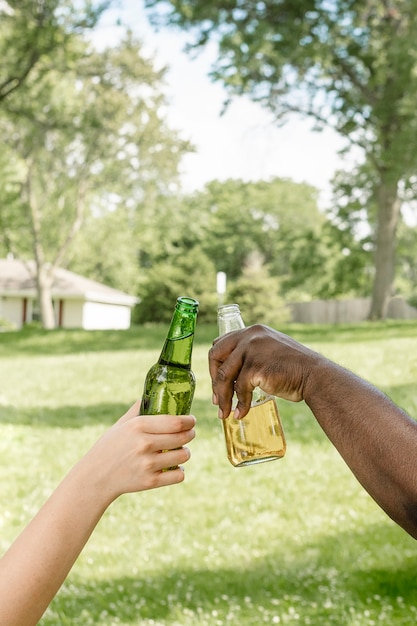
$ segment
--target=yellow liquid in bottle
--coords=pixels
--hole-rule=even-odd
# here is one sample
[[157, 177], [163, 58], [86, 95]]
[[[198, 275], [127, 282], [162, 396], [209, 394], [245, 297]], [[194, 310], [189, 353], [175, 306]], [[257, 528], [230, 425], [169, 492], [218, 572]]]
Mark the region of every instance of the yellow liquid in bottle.
[[279, 459], [285, 455], [286, 443], [276, 403], [273, 397], [263, 402], [252, 406], [248, 414], [243, 418], [239, 420], [234, 419], [232, 412], [223, 422], [228, 459], [233, 466], [240, 467], [264, 462]]

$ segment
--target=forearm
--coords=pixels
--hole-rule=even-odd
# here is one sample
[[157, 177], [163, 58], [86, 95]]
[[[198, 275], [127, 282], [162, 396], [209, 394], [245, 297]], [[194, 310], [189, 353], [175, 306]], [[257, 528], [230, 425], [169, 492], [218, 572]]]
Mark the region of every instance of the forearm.
[[314, 414], [318, 422], [363, 486], [375, 500], [393, 519], [413, 536], [417, 539], [417, 423], [408, 416], [377, 389], [343, 368], [323, 358], [316, 362], [304, 391], [304, 399]]
[[234, 392], [238, 399], [235, 417], [242, 418], [249, 412], [253, 388], [260, 387], [266, 392], [294, 402], [305, 401], [321, 426], [366, 490], [387, 513], [413, 537], [417, 538], [417, 424], [375, 387], [288, 336], [266, 326], [257, 325], [231, 332], [215, 340], [209, 354], [209, 365], [213, 389], [213, 402], [219, 406], [219, 417], [229, 415]]
[[[101, 437], [81, 460], [74, 466], [36, 516], [25, 529], [0, 561], [0, 626], [35, 626], [61, 585], [107, 507], [121, 494], [141, 491], [181, 483], [184, 479], [184, 473], [180, 466], [190, 458], [190, 451], [186, 446], [195, 436], [195, 417], [191, 415], [175, 416], [171, 415], [139, 416], [139, 400]], [[170, 471], [163, 471], [166, 467], [178, 467]]]
[[62, 584], [108, 504], [100, 495], [82, 460], [70, 472], [35, 517], [16, 540], [8, 551], [0, 561], [0, 625], [5, 626], [29, 626], [37, 624], [48, 605]]

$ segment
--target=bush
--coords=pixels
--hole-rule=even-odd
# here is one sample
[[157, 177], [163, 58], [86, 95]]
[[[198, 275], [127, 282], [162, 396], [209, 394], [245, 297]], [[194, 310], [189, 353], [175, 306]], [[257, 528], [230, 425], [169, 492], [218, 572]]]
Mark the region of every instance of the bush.
[[406, 300], [409, 305], [415, 308], [417, 308], [417, 294], [412, 294]]
[[245, 269], [241, 277], [231, 284], [227, 292], [228, 303], [236, 302], [239, 305], [245, 324], [250, 325], [256, 323], [262, 323], [276, 328], [290, 319], [290, 312], [279, 292], [279, 280], [275, 277], [271, 277], [266, 268], [263, 266], [254, 268], [249, 267]]
[[158, 322], [168, 323], [171, 319], [176, 300], [180, 296], [188, 296], [196, 299], [200, 302], [198, 320], [205, 322], [215, 322], [217, 313], [216, 272], [213, 264], [203, 252], [194, 252], [179, 256], [174, 260], [160, 262], [147, 271], [146, 277], [139, 290], [140, 303], [135, 308], [132, 319], [133, 323]]

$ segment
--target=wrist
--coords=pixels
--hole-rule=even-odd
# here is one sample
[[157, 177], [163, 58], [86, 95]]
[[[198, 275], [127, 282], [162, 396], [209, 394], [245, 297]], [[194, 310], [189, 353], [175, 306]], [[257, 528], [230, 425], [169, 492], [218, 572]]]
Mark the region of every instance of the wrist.
[[322, 396], [332, 379], [333, 373], [332, 375], [333, 363], [319, 354], [314, 354], [309, 364], [306, 368], [308, 374], [304, 377], [303, 394], [303, 399], [310, 408], [314, 400], [316, 400]]
[[64, 479], [65, 489], [72, 493], [75, 501], [78, 501], [79, 506], [85, 507], [85, 510], [89, 510], [92, 516], [97, 517], [101, 516], [118, 495], [113, 493], [110, 488], [110, 482], [103, 467], [98, 467], [94, 460], [90, 459], [90, 453], [87, 453], [70, 471]]

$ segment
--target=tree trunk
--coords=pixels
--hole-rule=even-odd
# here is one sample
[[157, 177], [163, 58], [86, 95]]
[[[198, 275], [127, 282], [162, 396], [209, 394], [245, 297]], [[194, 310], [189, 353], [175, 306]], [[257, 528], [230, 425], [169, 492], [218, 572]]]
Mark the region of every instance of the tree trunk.
[[375, 274], [369, 319], [374, 320], [385, 319], [389, 302], [391, 296], [395, 273], [396, 230], [400, 214], [401, 202], [398, 196], [398, 181], [387, 181], [382, 180], [377, 193], [378, 215], [375, 254]]
[[52, 280], [52, 268], [46, 264], [42, 264], [37, 266], [37, 284], [38, 298], [40, 310], [42, 326], [46, 329], [54, 329], [56, 325], [51, 292]]

